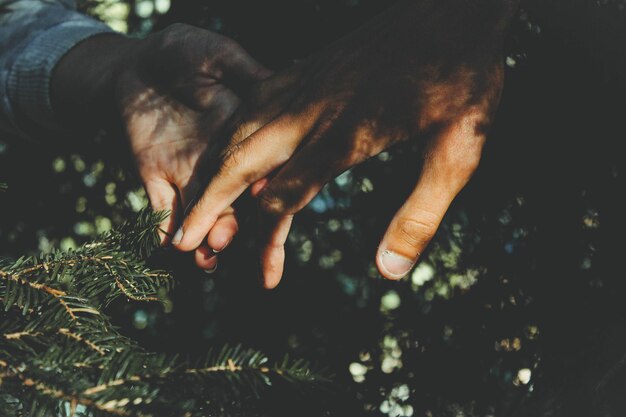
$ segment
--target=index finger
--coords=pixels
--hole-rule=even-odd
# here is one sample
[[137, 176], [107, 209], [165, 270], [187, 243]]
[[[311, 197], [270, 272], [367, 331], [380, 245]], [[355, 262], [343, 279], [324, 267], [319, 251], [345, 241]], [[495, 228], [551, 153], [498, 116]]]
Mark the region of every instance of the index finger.
[[284, 115], [269, 124], [242, 141], [230, 147], [225, 154], [220, 169], [190, 212], [172, 239], [172, 244], [182, 251], [189, 251], [197, 248], [215, 223], [219, 215], [229, 206], [254, 182], [268, 175], [288, 160], [296, 149], [300, 141], [308, 132], [311, 128], [313, 118], [310, 114], [306, 117], [289, 115]]

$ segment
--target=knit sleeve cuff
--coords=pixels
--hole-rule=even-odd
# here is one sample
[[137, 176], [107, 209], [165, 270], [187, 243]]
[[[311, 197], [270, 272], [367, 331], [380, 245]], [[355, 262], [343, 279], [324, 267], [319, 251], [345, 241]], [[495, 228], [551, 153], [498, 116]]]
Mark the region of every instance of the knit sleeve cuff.
[[8, 78], [7, 90], [9, 98], [13, 105], [15, 121], [19, 129], [25, 132], [33, 131], [33, 127], [38, 130], [48, 130], [61, 131], [62, 129], [55, 117], [51, 104], [50, 95], [50, 84], [53, 71], [56, 65], [60, 60], [73, 46], [90, 37], [98, 34], [113, 32], [108, 26], [99, 22], [87, 18], [67, 21], [51, 27], [37, 35], [18, 56], [11, 68]]

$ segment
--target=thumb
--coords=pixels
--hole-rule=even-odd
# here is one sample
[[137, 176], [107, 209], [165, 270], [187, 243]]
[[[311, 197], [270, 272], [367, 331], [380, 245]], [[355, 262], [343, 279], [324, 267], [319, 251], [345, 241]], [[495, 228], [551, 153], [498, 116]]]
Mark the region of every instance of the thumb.
[[375, 262], [381, 274], [388, 279], [399, 279], [408, 274], [435, 234], [451, 202], [469, 180], [478, 165], [485, 135], [477, 134], [473, 123], [463, 121], [450, 128], [446, 133], [438, 137], [427, 152], [422, 173], [414, 190], [392, 220], [379, 246]]
[[435, 234], [451, 200], [450, 196], [437, 190], [418, 186], [396, 214], [389, 226], [379, 246], [376, 261], [379, 271], [387, 279], [399, 279], [407, 275], [425, 249], [428, 244]]

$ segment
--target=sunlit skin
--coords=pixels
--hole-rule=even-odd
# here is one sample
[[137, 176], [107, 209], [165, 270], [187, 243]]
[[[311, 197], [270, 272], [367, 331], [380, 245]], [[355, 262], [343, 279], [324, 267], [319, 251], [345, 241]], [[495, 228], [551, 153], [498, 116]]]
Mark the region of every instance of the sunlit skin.
[[[74, 127], [82, 118], [76, 115], [85, 114], [84, 124], [92, 123], [90, 114], [103, 113], [105, 124], [123, 124], [132, 154], [152, 207], [157, 210], [169, 210], [172, 214], [161, 224], [163, 243], [168, 244], [174, 231], [207, 175], [207, 159], [217, 151], [219, 140], [226, 138], [224, 126], [240, 104], [238, 92], [248, 90], [253, 82], [268, 76], [270, 72], [255, 61], [235, 42], [218, 34], [185, 25], [174, 25], [165, 30], [138, 41], [117, 35], [100, 35], [84, 41], [70, 51], [57, 66], [52, 82], [52, 98], [55, 109]], [[238, 228], [233, 209], [227, 206], [219, 214], [207, 239], [196, 248], [195, 259], [198, 266], [207, 271], [214, 271], [217, 265], [216, 253], [224, 249], [234, 237]]]
[[517, 7], [517, 1], [497, 0], [472, 1], [458, 0], [421, 0], [401, 2], [369, 24], [301, 63], [256, 84], [251, 97], [238, 112], [238, 126], [222, 156], [221, 167], [185, 220], [172, 242], [183, 251], [194, 250], [217, 233], [221, 214], [249, 187], [258, 198], [261, 211], [261, 264], [265, 288], [273, 288], [278, 284], [283, 273], [284, 246], [294, 214], [303, 208], [331, 178], [402, 141], [419, 141], [422, 145], [421, 175], [413, 191], [391, 221], [376, 253], [376, 263], [381, 274], [390, 279], [398, 279], [407, 274], [434, 235], [452, 200], [469, 180], [478, 165], [485, 138], [498, 104], [503, 83], [502, 68], [502, 43], [507, 25]]

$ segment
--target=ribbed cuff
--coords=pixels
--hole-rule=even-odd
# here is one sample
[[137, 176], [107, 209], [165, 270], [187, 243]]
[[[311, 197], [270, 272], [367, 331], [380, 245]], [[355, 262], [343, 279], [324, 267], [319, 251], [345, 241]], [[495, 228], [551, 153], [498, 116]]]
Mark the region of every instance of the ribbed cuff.
[[72, 20], [61, 23], [42, 32], [31, 41], [21, 53], [13, 64], [8, 77], [8, 96], [13, 105], [17, 126], [26, 132], [31, 131], [28, 126], [33, 124], [39, 129], [59, 131], [63, 130], [56, 119], [51, 105], [50, 94], [50, 83], [53, 71], [56, 65], [65, 54], [74, 46], [80, 42], [96, 34], [113, 32], [108, 26], [99, 22], [87, 18], [79, 20]]

